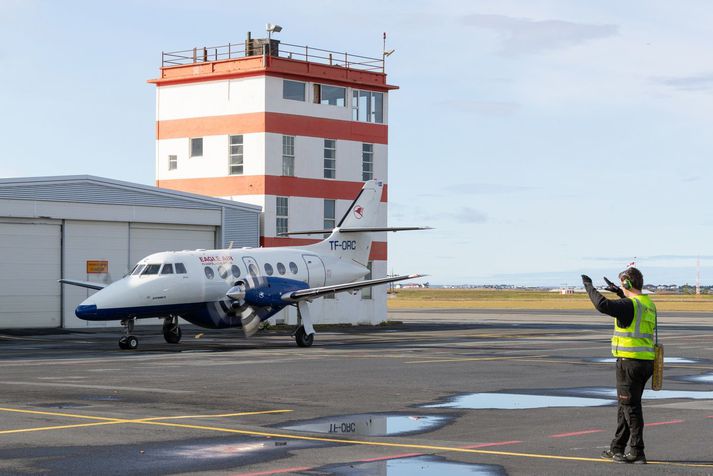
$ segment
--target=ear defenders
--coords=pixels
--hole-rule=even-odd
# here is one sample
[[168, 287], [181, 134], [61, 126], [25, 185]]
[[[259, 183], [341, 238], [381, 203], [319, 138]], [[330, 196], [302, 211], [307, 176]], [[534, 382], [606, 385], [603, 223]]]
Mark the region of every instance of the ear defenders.
[[631, 282], [628, 278], [624, 280], [622, 284], [625, 289], [630, 290], [632, 289], [632, 284]]

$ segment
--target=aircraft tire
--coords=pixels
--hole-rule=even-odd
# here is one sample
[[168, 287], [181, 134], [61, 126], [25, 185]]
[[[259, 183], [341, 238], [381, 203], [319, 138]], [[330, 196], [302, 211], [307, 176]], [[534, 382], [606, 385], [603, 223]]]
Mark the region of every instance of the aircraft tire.
[[127, 338], [125, 337], [121, 337], [118, 342], [119, 348], [123, 350], [127, 350], [128, 349], [127, 342]]
[[182, 332], [180, 327], [176, 327], [176, 332], [172, 332], [164, 328], [164, 333], [163, 333], [165, 341], [170, 344], [178, 344], [180, 341], [182, 336]]
[[311, 347], [313, 343], [314, 338], [314, 334], [307, 335], [303, 326], [300, 326], [295, 334], [295, 339], [298, 347]]
[[138, 348], [138, 339], [134, 336], [128, 336], [126, 339], [126, 348], [130, 350], [134, 350]]

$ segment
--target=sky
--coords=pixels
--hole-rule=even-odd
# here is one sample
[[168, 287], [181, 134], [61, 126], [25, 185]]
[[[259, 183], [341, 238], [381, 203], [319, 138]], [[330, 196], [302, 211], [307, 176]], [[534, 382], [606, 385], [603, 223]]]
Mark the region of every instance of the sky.
[[382, 50], [382, 32], [388, 32], [387, 49], [397, 50], [387, 60], [388, 83], [401, 87], [389, 96], [389, 223], [393, 226], [427, 225], [431, 231], [394, 233], [389, 239], [389, 273], [425, 273], [433, 284], [577, 285], [583, 272], [592, 276], [597, 285], [635, 261], [649, 283], [696, 283], [696, 259], [700, 257], [701, 284], [713, 285], [713, 211], [711, 207], [713, 168], [713, 5], [710, 1], [604, 0], [323, 1], [153, 0], [97, 1], [0, 0], [0, 138], [2, 145], [0, 177], [88, 174], [145, 184], [154, 184], [155, 87], [145, 81], [158, 76], [161, 52], [241, 42], [248, 30], [260, 37], [268, 21], [284, 26], [277, 37], [285, 42], [378, 57]]

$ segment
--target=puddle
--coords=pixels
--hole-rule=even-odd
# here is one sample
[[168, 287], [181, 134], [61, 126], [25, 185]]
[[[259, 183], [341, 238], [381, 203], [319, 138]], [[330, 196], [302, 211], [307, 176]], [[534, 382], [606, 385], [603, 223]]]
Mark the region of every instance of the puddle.
[[476, 393], [454, 397], [447, 402], [439, 404], [425, 405], [426, 408], [451, 408], [474, 409], [525, 409], [565, 407], [591, 407], [611, 405], [616, 402], [611, 399], [541, 395], [517, 394], [505, 393]]
[[417, 433], [429, 431], [445, 425], [451, 418], [444, 416], [385, 415], [381, 414], [357, 414], [351, 415], [321, 418], [300, 423], [300, 424], [280, 427], [285, 429], [318, 433], [360, 435], [380, 436], [399, 435], [409, 433]]
[[185, 447], [177, 449], [174, 454], [178, 456], [194, 459], [202, 459], [225, 458], [239, 456], [262, 451], [273, 448], [280, 442], [245, 442], [247, 443], [227, 444], [208, 446], [198, 445], [189, 447]]
[[121, 397], [114, 395], [85, 395], [85, 396], [78, 397], [83, 400], [94, 401], [120, 401]]
[[709, 373], [707, 374], [698, 375], [694, 376], [690, 376], [676, 377], [677, 380], [681, 380], [686, 381], [698, 383], [713, 383], [713, 373]]
[[323, 471], [327, 474], [342, 476], [369, 476], [373, 475], [388, 476], [407, 476], [417, 474], [452, 476], [471, 476], [475, 475], [490, 476], [498, 476], [507, 474], [502, 466], [479, 464], [472, 464], [449, 462], [442, 458], [430, 456], [420, 456], [422, 457], [403, 458], [369, 462], [328, 466], [316, 469], [319, 471]]
[[[674, 364], [693, 363], [697, 363], [700, 361], [691, 359], [678, 357], [664, 357], [664, 362]], [[616, 363], [616, 358], [612, 357], [610, 358], [600, 358], [588, 359], [593, 362], [606, 363]]]
[[88, 404], [77, 403], [63, 402], [58, 402], [56, 403], [42, 403], [30, 405], [31, 406], [41, 408], [56, 408], [60, 409], [67, 408], [79, 408], [91, 406]]
[[[656, 391], [645, 389], [642, 398], [646, 400], [684, 399], [704, 400], [713, 399], [713, 391], [693, 391], [671, 390], [664, 390]], [[573, 390], [576, 393], [587, 395], [616, 398], [616, 390], [613, 388], [586, 388]]]

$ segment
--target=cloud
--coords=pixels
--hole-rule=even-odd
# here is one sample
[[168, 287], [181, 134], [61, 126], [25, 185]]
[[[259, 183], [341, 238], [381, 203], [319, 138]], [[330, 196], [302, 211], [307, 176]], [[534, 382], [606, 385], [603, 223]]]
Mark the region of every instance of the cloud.
[[477, 195], [496, 194], [502, 194], [520, 192], [534, 190], [535, 187], [505, 184], [501, 184], [479, 183], [476, 182], [472, 183], [466, 183], [451, 185], [446, 189], [449, 193]]
[[461, 17], [462, 24], [476, 28], [493, 30], [503, 36], [502, 53], [506, 55], [513, 56], [539, 53], [544, 51], [574, 46], [592, 40], [614, 36], [618, 34], [618, 27], [614, 25], [598, 25], [578, 23], [559, 20], [534, 20], [526, 18], [518, 18], [500, 15], [494, 15], [473, 14]]
[[497, 101], [458, 100], [453, 100], [439, 103], [447, 108], [455, 111], [469, 113], [474, 113], [491, 116], [509, 116], [514, 114], [522, 107], [518, 104], [513, 102]]
[[639, 263], [655, 262], [660, 261], [683, 260], [695, 260], [699, 258], [702, 260], [709, 260], [713, 259], [713, 255], [678, 255], [671, 254], [667, 255], [658, 255], [635, 257], [585, 257], [584, 259], [596, 261], [627, 263], [631, 262], [633, 260]]
[[455, 218], [458, 222], [463, 223], [485, 223], [488, 219], [486, 214], [478, 210], [467, 207], [462, 207], [459, 211], [449, 215], [450, 217]]
[[713, 91], [713, 73], [708, 73], [695, 76], [680, 77], [674, 78], [654, 78], [654, 82], [680, 91], [701, 92]]

